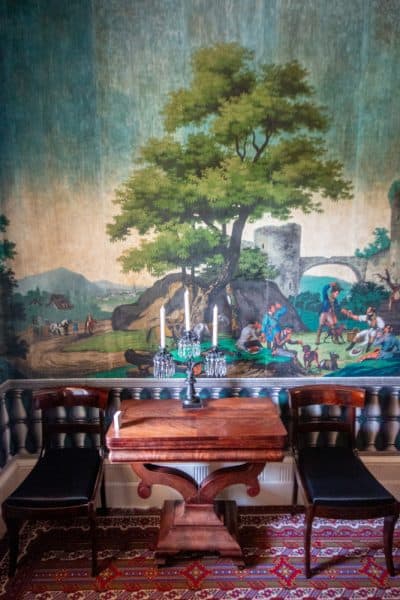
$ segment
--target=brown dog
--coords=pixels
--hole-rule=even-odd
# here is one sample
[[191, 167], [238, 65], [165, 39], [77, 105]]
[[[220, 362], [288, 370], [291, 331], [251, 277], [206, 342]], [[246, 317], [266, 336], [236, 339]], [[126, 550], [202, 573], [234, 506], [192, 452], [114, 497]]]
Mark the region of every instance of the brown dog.
[[329, 329], [325, 336], [323, 341], [325, 342], [330, 338], [331, 338], [332, 342], [340, 344], [345, 342], [343, 335], [343, 334], [345, 330], [345, 325], [342, 324], [338, 325], [336, 324], [329, 328]]
[[312, 350], [310, 346], [311, 345], [303, 345], [302, 348], [304, 354], [303, 355], [303, 359], [304, 365], [306, 369], [310, 369], [313, 362], [315, 362], [317, 367], [320, 368], [319, 359], [318, 353], [317, 350]]

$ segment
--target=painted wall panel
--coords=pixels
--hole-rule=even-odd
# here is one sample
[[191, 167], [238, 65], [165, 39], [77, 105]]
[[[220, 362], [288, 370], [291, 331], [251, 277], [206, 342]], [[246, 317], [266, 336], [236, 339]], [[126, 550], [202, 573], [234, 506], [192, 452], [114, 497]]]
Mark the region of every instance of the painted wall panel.
[[[160, 274], [122, 270], [119, 256], [153, 238], [130, 227], [125, 239], [111, 240], [107, 227], [120, 212], [116, 194], [141, 167], [137, 157], [150, 138], [161, 139], [165, 134], [163, 112], [172, 92], [192, 85], [196, 51], [232, 42], [253, 52], [252, 68], [260, 72], [260, 64], [282, 65], [293, 60], [300, 64], [330, 124], [323, 135], [328, 158], [339, 162], [344, 180], [351, 182], [351, 199], [336, 201], [321, 196], [321, 212], [292, 210], [286, 220], [278, 220], [267, 211], [247, 220], [242, 237], [242, 249], [259, 248], [267, 264], [277, 269], [259, 277], [242, 278], [253, 266], [209, 297], [203, 312], [193, 312], [194, 322], [205, 322], [210, 330], [203, 340], [203, 353], [211, 346], [211, 308], [216, 302], [220, 313], [219, 342], [226, 354], [230, 376], [395, 376], [399, 374], [398, 337], [400, 333], [399, 160], [400, 117], [398, 109], [400, 4], [395, 0], [314, 1], [270, 0], [107, 0], [59, 2], [51, 0], [5, 0], [0, 7], [2, 74], [0, 130], [0, 171], [1, 213], [9, 220], [2, 224], [2, 309], [1, 316], [2, 376], [32, 377], [83, 376], [152, 376], [152, 358], [159, 344], [159, 307], [164, 303], [168, 312], [167, 344], [174, 351], [183, 323], [183, 287], [179, 266]], [[292, 339], [300, 343], [287, 345], [288, 355], [274, 354], [273, 341], [256, 329], [257, 344], [244, 349], [238, 339], [253, 318], [261, 326], [269, 305], [278, 303], [287, 309], [278, 326], [293, 325]], [[383, 345], [374, 344], [375, 331], [363, 346], [351, 345], [356, 334], [366, 330], [363, 321], [346, 318], [341, 308], [363, 316], [371, 304], [385, 323], [393, 326], [392, 348], [386, 338], [386, 356], [378, 355]], [[325, 324], [319, 336], [317, 332], [325, 284], [339, 282], [336, 335]], [[193, 123], [174, 137], [183, 145], [196, 128]], [[186, 277], [194, 307], [198, 288]], [[197, 278], [208, 261], [195, 266]], [[15, 256], [5, 240], [15, 243]], [[178, 197], [170, 194], [171, 208]]]

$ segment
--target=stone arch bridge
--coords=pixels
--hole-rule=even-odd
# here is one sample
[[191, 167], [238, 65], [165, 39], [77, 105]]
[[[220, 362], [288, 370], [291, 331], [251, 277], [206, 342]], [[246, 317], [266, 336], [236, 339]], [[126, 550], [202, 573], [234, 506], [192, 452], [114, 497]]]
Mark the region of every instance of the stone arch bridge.
[[385, 251], [374, 256], [372, 260], [353, 256], [301, 256], [301, 225], [294, 223], [288, 223], [284, 225], [260, 227], [254, 231], [254, 240], [255, 246], [268, 256], [268, 261], [278, 269], [278, 275], [275, 281], [284, 295], [288, 297], [298, 294], [301, 278], [305, 272], [314, 267], [329, 265], [342, 265], [347, 267], [353, 272], [357, 282], [363, 282], [368, 278], [372, 263], [376, 269], [381, 264], [383, 259], [387, 262], [387, 255]]
[[320, 256], [316, 257], [301, 257], [299, 260], [299, 282], [301, 277], [305, 272], [313, 267], [330, 264], [334, 264], [343, 265], [352, 270], [355, 275], [357, 282], [364, 281], [366, 277], [368, 263], [368, 259], [353, 256], [349, 257], [343, 256], [339, 256], [325, 257]]

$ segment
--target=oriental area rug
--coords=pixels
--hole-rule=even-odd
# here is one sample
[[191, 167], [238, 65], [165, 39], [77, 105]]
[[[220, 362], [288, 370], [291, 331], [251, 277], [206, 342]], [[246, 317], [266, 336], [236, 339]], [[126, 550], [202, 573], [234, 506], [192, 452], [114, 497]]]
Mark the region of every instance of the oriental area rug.
[[240, 541], [248, 564], [245, 568], [238, 568], [232, 560], [213, 556], [184, 555], [167, 567], [157, 567], [154, 557], [154, 550], [160, 518], [159, 510], [143, 511], [112, 510], [109, 515], [99, 518], [100, 573], [95, 579], [90, 576], [91, 561], [90, 540], [88, 529], [83, 521], [77, 521], [67, 526], [61, 522], [53, 523], [44, 521], [25, 524], [21, 533], [21, 559], [16, 575], [12, 580], [7, 579], [8, 557], [5, 538], [0, 543], [0, 598], [10, 600], [120, 600], [125, 599], [152, 600], [225, 600], [258, 600], [270, 598], [295, 599], [343, 599], [400, 599], [400, 527], [396, 527], [394, 559], [398, 576], [391, 578], [386, 571], [382, 545], [382, 519], [360, 522], [316, 519], [313, 530], [313, 565], [323, 565], [309, 581], [303, 577], [303, 515], [268, 514], [268, 507], [247, 507], [239, 510]]

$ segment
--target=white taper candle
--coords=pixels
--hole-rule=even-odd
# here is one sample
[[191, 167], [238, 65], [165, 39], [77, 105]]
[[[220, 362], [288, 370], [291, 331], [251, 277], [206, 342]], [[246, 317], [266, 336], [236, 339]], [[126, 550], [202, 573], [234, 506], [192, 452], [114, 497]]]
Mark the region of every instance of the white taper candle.
[[213, 310], [213, 324], [212, 341], [212, 345], [213, 347], [217, 347], [218, 343], [218, 310], [217, 305], [214, 305]]
[[165, 308], [163, 304], [160, 309], [160, 346], [163, 350], [165, 347]]
[[190, 319], [189, 298], [189, 291], [187, 288], [184, 293], [184, 303], [185, 323], [185, 329], [186, 331], [190, 331]]

